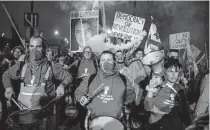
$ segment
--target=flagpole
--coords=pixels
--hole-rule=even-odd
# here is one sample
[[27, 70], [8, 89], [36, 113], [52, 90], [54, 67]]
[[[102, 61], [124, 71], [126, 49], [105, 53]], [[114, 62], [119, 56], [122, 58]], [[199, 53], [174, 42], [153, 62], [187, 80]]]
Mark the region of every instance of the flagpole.
[[209, 68], [209, 63], [207, 51], [207, 45], [205, 41], [205, 48], [206, 58], [207, 64], [207, 68]]
[[3, 7], [9, 19], [12, 24], [12, 25], [14, 28], [22, 44], [25, 49], [26, 47], [26, 45], [24, 43], [26, 42], [23, 42], [23, 40], [20, 35], [11, 17], [4, 4], [2, 4]]

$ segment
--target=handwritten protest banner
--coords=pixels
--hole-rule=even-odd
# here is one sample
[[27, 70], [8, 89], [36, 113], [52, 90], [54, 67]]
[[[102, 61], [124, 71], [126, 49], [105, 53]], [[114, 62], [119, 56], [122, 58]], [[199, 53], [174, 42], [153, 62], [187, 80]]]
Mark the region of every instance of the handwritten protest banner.
[[183, 49], [187, 48], [187, 44], [191, 44], [189, 43], [190, 41], [190, 32], [181, 32], [183, 33], [170, 34], [169, 37], [169, 41], [170, 49]]
[[144, 25], [146, 20], [142, 18], [120, 12], [117, 11], [115, 14], [115, 16], [112, 28], [112, 36], [119, 38], [121, 38], [127, 40], [134, 40], [139, 39], [143, 30]]

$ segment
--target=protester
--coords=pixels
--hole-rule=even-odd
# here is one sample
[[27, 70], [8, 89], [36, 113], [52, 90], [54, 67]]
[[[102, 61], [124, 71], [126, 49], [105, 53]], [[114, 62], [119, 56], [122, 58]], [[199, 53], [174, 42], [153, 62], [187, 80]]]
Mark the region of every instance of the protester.
[[[48, 101], [54, 97], [56, 95], [57, 98], [63, 97], [64, 93], [64, 89], [67, 85], [71, 83], [72, 79], [71, 75], [66, 71], [62, 69], [62, 67], [58, 64], [51, 66], [48, 62], [47, 57], [46, 59], [45, 54], [46, 48], [41, 37], [37, 36], [32, 36], [30, 40], [28, 51], [29, 52], [25, 63], [18, 63], [16, 64], [10, 68], [3, 74], [3, 79], [2, 77], [4, 87], [6, 91], [5, 92], [5, 97], [9, 100], [11, 100], [13, 94], [15, 94], [14, 89], [17, 86], [12, 86], [11, 80], [20, 80], [22, 81], [19, 95], [18, 94], [17, 100], [23, 104], [24, 104], [23, 109], [28, 109], [32, 110], [37, 109], [41, 109], [44, 104], [48, 103], [41, 103], [41, 100], [45, 98], [49, 99]], [[56, 128], [55, 124], [57, 123], [52, 123], [52, 120], [48, 119], [51, 125], [49, 126], [52, 130]], [[59, 86], [55, 86], [55, 82], [60, 82]]]
[[198, 116], [204, 113], [208, 113], [209, 111], [209, 74], [206, 74], [204, 78], [202, 79], [199, 89], [201, 90], [199, 91], [200, 93], [198, 100], [195, 104], [194, 113], [195, 116]]
[[154, 76], [150, 81], [149, 85], [146, 86], [146, 90], [148, 91], [147, 95], [145, 98], [145, 108], [147, 111], [151, 111], [151, 115], [149, 119], [150, 124], [148, 128], [150, 130], [162, 130], [160, 129], [167, 130], [183, 130], [184, 128], [183, 124], [187, 127], [190, 123], [190, 117], [189, 108], [185, 98], [184, 93], [182, 89], [178, 83], [177, 85], [177, 81], [180, 75], [181, 65], [178, 61], [178, 60], [171, 58], [170, 58], [165, 61], [164, 66], [165, 72], [165, 77], [166, 81], [162, 83], [161, 79], [157, 80]]
[[12, 58], [14, 59], [10, 60], [10, 66], [9, 64], [10, 67], [19, 62], [20, 61], [18, 61], [21, 55], [24, 54], [24, 50], [21, 46], [17, 46], [13, 48], [12, 53]]
[[126, 65], [125, 64], [125, 60], [124, 53], [120, 50], [119, 50], [115, 53], [117, 64], [116, 62], [116, 67], [118, 71], [129, 79], [130, 77], [130, 71]]
[[[123, 104], [127, 105], [128, 104], [133, 102], [135, 98], [135, 94], [133, 89], [128, 79], [127, 81], [126, 78], [122, 78], [118, 71], [115, 68], [115, 64], [116, 60], [115, 57], [113, 53], [109, 51], [105, 51], [101, 54], [100, 61], [100, 68], [97, 73], [98, 74], [92, 75], [88, 78], [85, 79], [76, 90], [75, 95], [77, 101], [82, 105], [87, 107], [87, 108], [90, 112], [90, 118], [91, 120], [99, 116], [108, 116], [116, 118], [120, 120], [122, 118], [123, 112]], [[103, 126], [98, 126], [98, 129], [103, 129]], [[91, 95], [88, 98], [87, 95]], [[92, 82], [89, 81], [92, 80]], [[95, 129], [97, 128], [92, 128]], [[115, 128], [110, 128], [113, 129]]]
[[168, 53], [168, 57], [170, 58], [179, 59], [179, 51], [180, 50], [170, 49]]
[[72, 74], [80, 80], [81, 80], [89, 76], [94, 73], [96, 73], [96, 72], [98, 68], [98, 60], [93, 57], [92, 49], [88, 46], [86, 46], [83, 50], [83, 56], [81, 60], [78, 60], [73, 63], [69, 66], [70, 72], [72, 72]]

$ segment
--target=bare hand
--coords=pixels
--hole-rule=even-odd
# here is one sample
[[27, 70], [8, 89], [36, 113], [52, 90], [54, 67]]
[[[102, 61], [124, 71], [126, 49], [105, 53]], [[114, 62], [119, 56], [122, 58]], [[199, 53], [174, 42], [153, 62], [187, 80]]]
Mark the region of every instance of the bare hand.
[[83, 107], [84, 106], [91, 100], [85, 96], [82, 96], [80, 99], [80, 103]]
[[61, 84], [56, 90], [56, 98], [60, 98], [60, 97], [64, 96], [64, 88]]

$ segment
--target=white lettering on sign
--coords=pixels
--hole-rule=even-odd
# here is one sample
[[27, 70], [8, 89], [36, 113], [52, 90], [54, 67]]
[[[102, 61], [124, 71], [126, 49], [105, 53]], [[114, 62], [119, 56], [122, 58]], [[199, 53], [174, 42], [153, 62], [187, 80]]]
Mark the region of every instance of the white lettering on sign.
[[24, 26], [31, 27], [38, 27], [38, 13], [25, 13], [24, 16]]
[[99, 14], [99, 11], [98, 10], [95, 10], [91, 11], [74, 11], [70, 13], [70, 17], [71, 19], [86, 18], [98, 18]]
[[190, 32], [181, 32], [183, 33], [170, 34], [169, 37], [169, 41], [170, 49], [183, 49], [187, 47], [187, 44], [190, 44]]
[[112, 28], [112, 35], [115, 37], [121, 38], [127, 40], [135, 40], [140, 38], [141, 34], [141, 33], [143, 30], [144, 25], [146, 20], [142, 18], [120, 12], [117, 11], [115, 14], [115, 17], [114, 22]]

